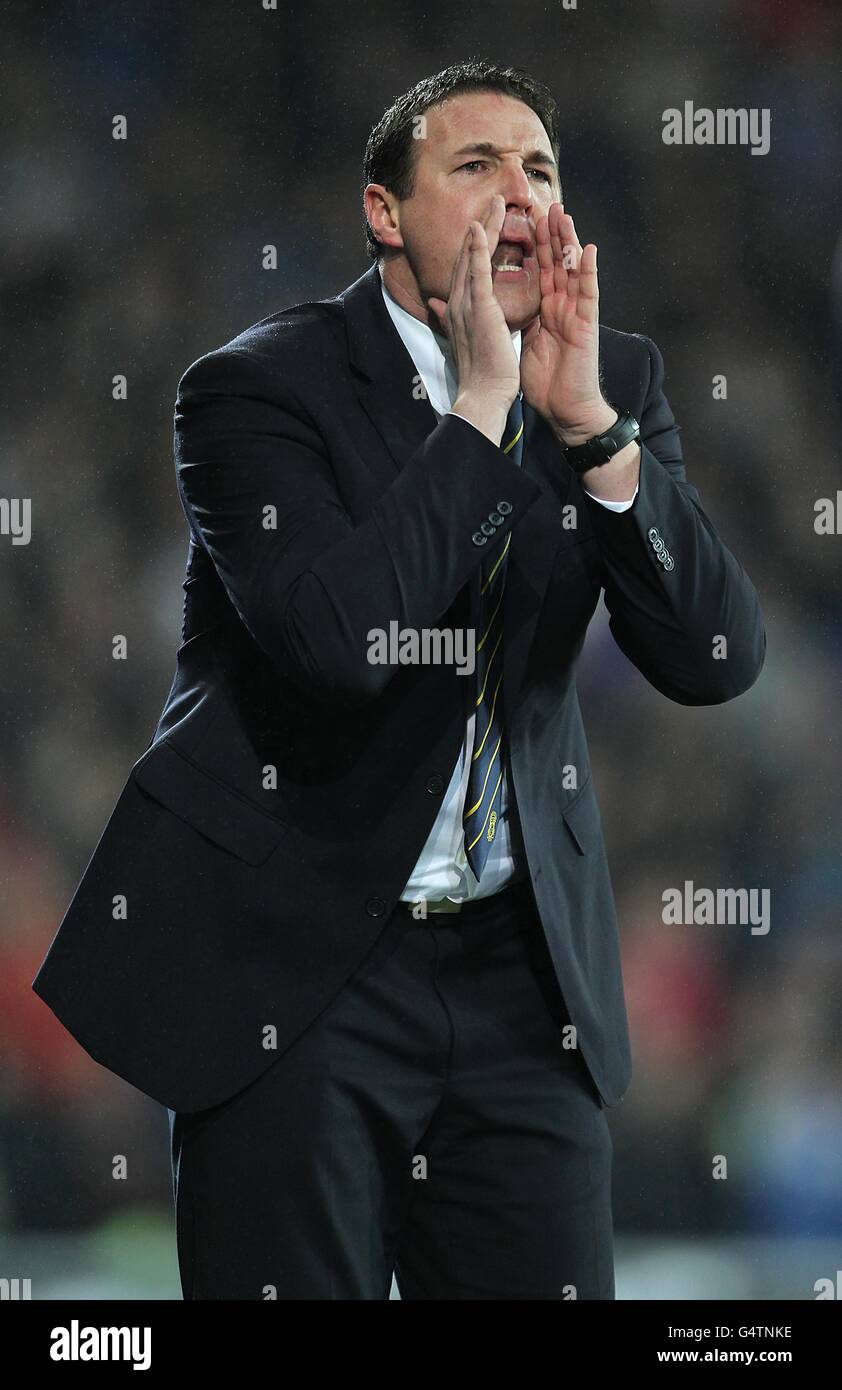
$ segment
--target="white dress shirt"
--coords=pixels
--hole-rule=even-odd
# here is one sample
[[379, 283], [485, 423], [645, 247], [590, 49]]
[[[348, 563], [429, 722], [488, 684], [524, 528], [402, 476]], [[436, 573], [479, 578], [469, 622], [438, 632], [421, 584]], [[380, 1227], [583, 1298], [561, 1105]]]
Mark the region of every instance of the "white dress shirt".
[[[476, 719], [472, 712], [468, 720], [461, 753], [454, 768], [435, 821], [411, 875], [401, 895], [402, 900], [414, 902], [448, 897], [458, 901], [488, 896], [500, 890], [515, 873], [507, 811], [508, 805], [507, 778], [504, 771], [501, 786], [501, 808], [496, 831], [483, 871], [481, 882], [476, 879], [465, 854], [462, 816], [470, 769]], [[382, 283], [381, 264], [381, 284], [385, 305], [406, 349], [416, 368], [431, 406], [439, 417], [450, 412], [458, 387], [448, 339], [414, 317], [394, 300]], [[614, 503], [595, 498], [610, 510], [623, 511], [631, 506], [637, 493], [636, 487], [632, 498], [624, 502]], [[521, 332], [516, 330], [511, 336], [519, 361], [521, 349]]]

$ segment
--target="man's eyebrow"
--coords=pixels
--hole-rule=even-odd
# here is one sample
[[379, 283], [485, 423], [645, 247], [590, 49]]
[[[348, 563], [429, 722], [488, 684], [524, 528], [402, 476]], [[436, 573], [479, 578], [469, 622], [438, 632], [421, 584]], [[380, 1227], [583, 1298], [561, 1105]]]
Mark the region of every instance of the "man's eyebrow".
[[[500, 151], [492, 142], [478, 142], [464, 146], [452, 154], [453, 159], [469, 154], [474, 154], [494, 156], [498, 155]], [[540, 164], [548, 167], [557, 173], [557, 166], [552, 157], [538, 147], [524, 156], [524, 163], [531, 164]]]

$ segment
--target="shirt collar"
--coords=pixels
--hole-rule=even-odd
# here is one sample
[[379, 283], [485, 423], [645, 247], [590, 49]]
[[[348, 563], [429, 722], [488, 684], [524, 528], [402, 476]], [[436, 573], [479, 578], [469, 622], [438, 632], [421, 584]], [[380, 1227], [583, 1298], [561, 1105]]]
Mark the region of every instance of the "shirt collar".
[[[384, 302], [396, 329], [420, 376], [430, 403], [439, 415], [447, 414], [457, 394], [458, 382], [453, 362], [450, 343], [446, 336], [432, 329], [400, 306], [387, 290], [383, 278], [383, 263], [378, 263]], [[521, 330], [516, 330], [510, 334], [519, 361], [522, 338]]]

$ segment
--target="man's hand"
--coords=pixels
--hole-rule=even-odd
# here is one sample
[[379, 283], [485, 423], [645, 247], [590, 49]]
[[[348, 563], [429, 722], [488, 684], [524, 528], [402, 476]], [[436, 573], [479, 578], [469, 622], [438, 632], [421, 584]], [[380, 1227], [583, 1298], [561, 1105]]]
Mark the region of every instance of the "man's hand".
[[[599, 300], [596, 244], [589, 243], [582, 249], [571, 217], [555, 202], [535, 226], [541, 295], [539, 316], [530, 324], [523, 337], [521, 357], [521, 384], [526, 401], [548, 421], [562, 445], [575, 446], [610, 428], [620, 416], [602, 397], [599, 381]], [[586, 471], [581, 477], [585, 489], [607, 500], [625, 500], [632, 494], [639, 477], [639, 446], [634, 442], [621, 450], [609, 463]]]
[[597, 247], [589, 243], [583, 250], [576, 235], [572, 217], [555, 202], [535, 226], [541, 295], [540, 313], [524, 333], [521, 361], [521, 384], [527, 401], [548, 421], [564, 444], [581, 443], [599, 430], [607, 428], [616, 416], [602, 397], [599, 384], [598, 356], [599, 338], [598, 314]]
[[503, 311], [493, 291], [491, 259], [496, 249], [506, 213], [505, 199], [499, 194], [494, 196], [485, 220], [471, 222], [453, 271], [447, 302], [434, 297], [427, 300], [428, 306], [440, 319], [451, 343], [458, 376], [458, 389], [452, 410], [467, 419], [499, 446], [509, 409], [520, 387], [518, 361]]

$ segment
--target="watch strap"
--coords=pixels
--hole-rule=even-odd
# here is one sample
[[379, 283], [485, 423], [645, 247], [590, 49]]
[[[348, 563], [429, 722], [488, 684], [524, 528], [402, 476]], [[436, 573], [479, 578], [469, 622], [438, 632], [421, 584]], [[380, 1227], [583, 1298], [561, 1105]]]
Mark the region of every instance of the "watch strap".
[[573, 470], [580, 474], [595, 466], [601, 466], [608, 462], [627, 444], [640, 437], [639, 423], [630, 412], [620, 413], [618, 420], [606, 431], [593, 437], [580, 445], [565, 447], [563, 451], [566, 460]]

